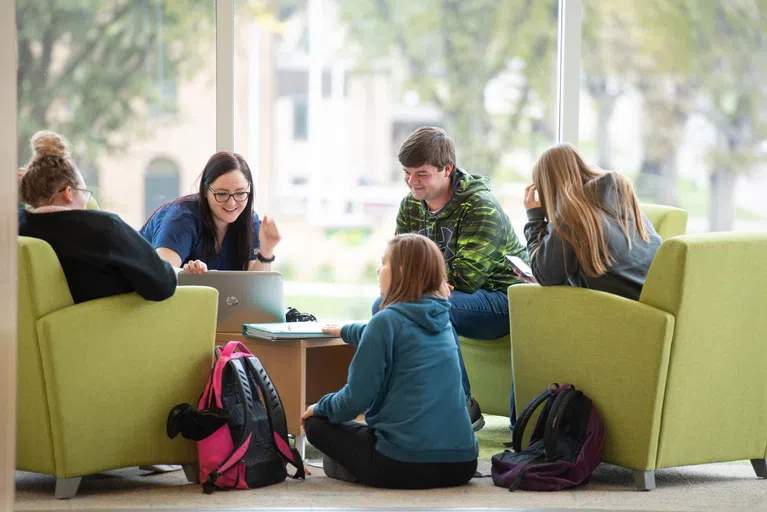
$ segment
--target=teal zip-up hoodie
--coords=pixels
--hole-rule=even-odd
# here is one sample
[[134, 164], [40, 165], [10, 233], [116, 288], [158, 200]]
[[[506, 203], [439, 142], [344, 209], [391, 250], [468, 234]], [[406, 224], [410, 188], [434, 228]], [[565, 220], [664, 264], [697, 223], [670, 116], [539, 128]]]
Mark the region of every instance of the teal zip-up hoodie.
[[507, 292], [508, 286], [524, 282], [513, 271], [505, 256], [514, 255], [528, 262], [527, 250], [519, 240], [507, 216], [490, 190], [490, 182], [486, 177], [469, 174], [457, 167], [453, 174], [453, 193], [448, 203], [437, 213], [430, 212], [425, 201], [416, 200], [410, 192], [404, 199], [399, 208], [395, 234], [418, 233], [431, 239], [440, 247], [445, 261], [449, 283], [461, 292], [472, 293], [479, 289]]
[[376, 430], [376, 450], [387, 457], [404, 462], [464, 462], [474, 460], [478, 457], [478, 445], [471, 426], [462, 385], [457, 349], [449, 322], [450, 304], [447, 300], [425, 295], [419, 302], [394, 303], [375, 314], [368, 323], [347, 324], [342, 328], [341, 336], [345, 342], [358, 347], [349, 369], [347, 384], [340, 391], [326, 395], [315, 405], [314, 414], [327, 417], [334, 423], [351, 421], [364, 411], [367, 424]]

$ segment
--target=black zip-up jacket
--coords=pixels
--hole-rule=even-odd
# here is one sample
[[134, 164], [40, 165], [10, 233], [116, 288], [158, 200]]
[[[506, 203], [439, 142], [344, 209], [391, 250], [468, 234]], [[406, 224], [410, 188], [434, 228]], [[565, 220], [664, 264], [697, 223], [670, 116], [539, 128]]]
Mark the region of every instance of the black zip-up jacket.
[[20, 213], [19, 235], [43, 239], [51, 245], [61, 264], [75, 303], [137, 291], [146, 300], [159, 301], [169, 298], [175, 293], [177, 279], [174, 271], [169, 263], [161, 259], [149, 243], [136, 231], [115, 214], [100, 211], [84, 210], [68, 210], [46, 213]]
[[[614, 216], [605, 211], [603, 215], [603, 225], [609, 251], [614, 261], [608, 268], [608, 272], [597, 278], [587, 276], [576, 258], [571, 246], [561, 239], [549, 225], [543, 208], [534, 208], [527, 211], [529, 221], [524, 228], [528, 251], [531, 256], [536, 246], [540, 245], [535, 257], [530, 258], [531, 269], [538, 283], [544, 286], [567, 285], [593, 289], [615, 294], [631, 299], [638, 300], [650, 265], [661, 243], [661, 239], [648, 219], [642, 214], [643, 221], [649, 237], [648, 242], [644, 241], [630, 224], [631, 247]], [[618, 211], [618, 191], [610, 174], [605, 174], [587, 186], [595, 186], [599, 188], [598, 197], [602, 197], [607, 210]]]

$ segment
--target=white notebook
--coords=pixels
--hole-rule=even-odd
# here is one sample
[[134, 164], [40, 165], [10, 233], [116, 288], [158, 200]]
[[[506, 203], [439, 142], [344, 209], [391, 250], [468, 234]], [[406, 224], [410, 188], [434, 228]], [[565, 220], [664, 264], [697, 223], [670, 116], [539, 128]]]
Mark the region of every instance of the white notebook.
[[277, 340], [296, 339], [319, 338], [334, 338], [333, 335], [323, 333], [322, 328], [329, 324], [317, 322], [284, 322], [280, 323], [259, 323], [243, 324], [242, 330], [243, 336], [260, 338], [274, 341]]

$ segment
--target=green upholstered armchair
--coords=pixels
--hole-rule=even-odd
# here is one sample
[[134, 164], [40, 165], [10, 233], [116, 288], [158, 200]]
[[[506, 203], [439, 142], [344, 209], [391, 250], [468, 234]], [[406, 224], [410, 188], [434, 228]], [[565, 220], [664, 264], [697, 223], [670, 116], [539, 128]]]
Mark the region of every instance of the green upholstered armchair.
[[638, 302], [614, 295], [580, 288], [519, 285], [509, 290], [516, 400], [523, 405], [552, 382], [570, 382], [592, 397], [605, 423], [604, 461], [633, 469], [636, 487], [644, 490], [655, 488], [654, 470], [684, 465], [751, 459], [758, 476], [767, 478], [767, 388], [762, 377], [767, 366], [765, 296], [767, 273], [757, 268], [767, 257], [767, 234], [711, 233], [675, 237], [664, 241], [654, 259]]
[[[495, 340], [476, 340], [460, 337], [460, 341], [463, 358], [472, 388], [472, 393], [479, 403], [483, 413], [508, 417], [512, 375], [510, 337], [506, 336]], [[687, 211], [677, 208], [659, 205], [644, 204], [640, 207], [663, 239], [686, 233]], [[517, 401], [518, 412], [525, 403]]]
[[685, 210], [678, 208], [661, 205], [647, 204], [640, 205], [642, 211], [653, 225], [663, 241], [671, 237], [685, 234], [687, 225], [688, 215]]
[[82, 476], [116, 468], [155, 464], [191, 464], [198, 460], [194, 442], [181, 439], [170, 440], [166, 434], [166, 419], [171, 407], [183, 402], [196, 403], [203, 389], [213, 358], [218, 293], [215, 289], [202, 287], [180, 287], [173, 297], [161, 302], [146, 301], [134, 293], [74, 304], [64, 273], [51, 246], [40, 239], [18, 237], [18, 356], [17, 469], [56, 475], [56, 498], [73, 498]]

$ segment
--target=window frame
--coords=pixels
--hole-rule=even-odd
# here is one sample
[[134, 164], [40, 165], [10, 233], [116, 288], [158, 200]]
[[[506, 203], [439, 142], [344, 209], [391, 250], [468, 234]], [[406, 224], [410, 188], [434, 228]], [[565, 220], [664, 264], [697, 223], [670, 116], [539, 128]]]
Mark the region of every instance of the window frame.
[[[577, 145], [579, 133], [580, 67], [582, 27], [583, 0], [559, 0], [559, 6], [557, 48], [557, 118], [556, 143], [567, 142]], [[234, 52], [235, 0], [215, 0], [216, 8], [215, 26], [216, 38], [216, 145], [217, 151], [234, 151], [234, 105], [235, 101], [234, 88], [235, 79]], [[309, 11], [316, 11], [324, 0], [309, 0]], [[311, 137], [313, 119], [309, 119], [308, 137]], [[312, 100], [311, 93], [308, 101]]]

